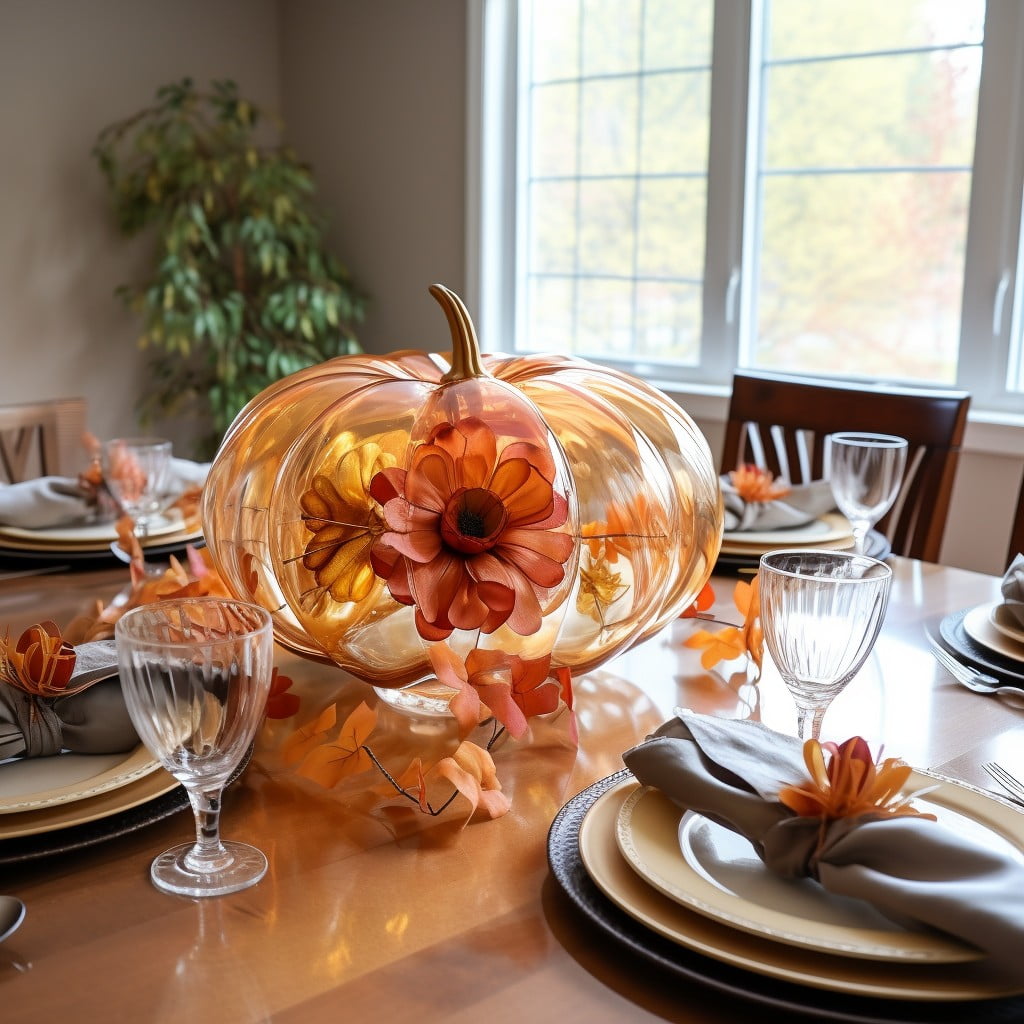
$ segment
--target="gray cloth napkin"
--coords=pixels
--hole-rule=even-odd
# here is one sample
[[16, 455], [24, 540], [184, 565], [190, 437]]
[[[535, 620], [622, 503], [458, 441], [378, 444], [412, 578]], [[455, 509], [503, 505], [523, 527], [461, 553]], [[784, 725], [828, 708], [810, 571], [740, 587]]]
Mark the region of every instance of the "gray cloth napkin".
[[140, 742], [126, 710], [118, 676], [116, 647], [113, 639], [78, 645], [76, 661], [67, 689], [78, 691], [66, 696], [51, 698], [39, 698], [10, 685], [0, 684], [0, 758], [49, 756], [65, 750], [85, 754], [116, 753], [132, 750]]
[[[96, 503], [74, 478], [47, 476], [7, 485], [0, 484], [0, 524], [26, 529], [38, 529], [87, 524], [96, 512]], [[189, 488], [204, 485], [210, 464], [172, 457], [166, 492], [168, 502], [172, 501]]]
[[50, 476], [45, 476], [17, 483], [0, 485], [0, 524], [26, 529], [40, 529], [86, 522], [95, 510], [95, 503], [91, 498], [88, 491], [81, 487], [76, 479]]
[[1017, 554], [1003, 577], [1001, 588], [1003, 603], [1018, 625], [1024, 628], [1024, 554]]
[[825, 480], [813, 481], [807, 484], [792, 486], [788, 494], [783, 498], [768, 502], [746, 502], [736, 491], [726, 473], [720, 479], [724, 503], [724, 528], [726, 532], [757, 531], [771, 531], [806, 525], [836, 507], [829, 482]]
[[821, 823], [817, 818], [799, 817], [776, 799], [780, 787], [809, 780], [800, 741], [750, 721], [728, 721], [681, 710], [653, 736], [624, 754], [624, 761], [641, 783], [657, 788], [682, 809], [691, 809], [748, 839], [768, 868], [784, 877], [813, 876], [830, 893], [862, 899], [899, 922], [914, 921], [958, 937], [986, 951], [994, 964], [1017, 975], [1024, 973], [1024, 857], [1010, 858], [933, 821], [916, 817], [862, 817], [832, 822], [817, 854]]

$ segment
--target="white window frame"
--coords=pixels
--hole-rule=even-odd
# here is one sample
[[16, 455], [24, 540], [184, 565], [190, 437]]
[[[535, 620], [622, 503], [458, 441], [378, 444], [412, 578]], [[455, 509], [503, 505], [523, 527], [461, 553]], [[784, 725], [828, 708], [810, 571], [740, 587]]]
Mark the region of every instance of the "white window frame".
[[[973, 394], [967, 447], [1014, 455], [1024, 452], [1024, 394], [1009, 391], [1006, 380], [1012, 331], [1024, 331], [1024, 267], [1021, 273], [1021, 220], [1024, 197], [1024, 4], [1017, 0], [988, 0], [974, 167], [966, 245], [958, 386]], [[751, 259], [751, 230], [744, 230], [742, 200], [747, 191], [748, 78], [758, 51], [759, 0], [720, 0], [715, 5], [715, 56], [712, 69], [711, 120], [733, 130], [712, 132], [708, 167], [729, 167], [729, 173], [708, 175], [708, 238], [703, 295], [704, 311], [700, 366], [682, 368], [673, 378], [642, 363], [616, 363], [685, 401], [692, 415], [721, 420], [750, 307], [749, 276], [741, 272]], [[517, 0], [467, 0], [468, 57], [466, 269], [467, 297], [489, 348], [512, 350], [515, 327], [517, 136]]]

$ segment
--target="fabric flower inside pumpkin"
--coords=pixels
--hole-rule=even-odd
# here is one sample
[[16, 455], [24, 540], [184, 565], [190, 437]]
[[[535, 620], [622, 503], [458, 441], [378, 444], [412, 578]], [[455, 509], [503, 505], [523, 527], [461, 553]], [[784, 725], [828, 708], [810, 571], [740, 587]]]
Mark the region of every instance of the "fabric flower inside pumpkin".
[[568, 518], [568, 499], [554, 489], [555, 465], [549, 450], [525, 441], [510, 443], [499, 453], [497, 436], [487, 423], [471, 416], [452, 424], [441, 423], [413, 453], [408, 470], [389, 468], [375, 474], [369, 492], [381, 505], [386, 528], [371, 547], [371, 564], [398, 603], [416, 606], [416, 628], [426, 640], [443, 640], [457, 629], [491, 633], [505, 623], [520, 636], [538, 632], [542, 622], [541, 600], [565, 579], [564, 565], [574, 550], [574, 538], [559, 530]]

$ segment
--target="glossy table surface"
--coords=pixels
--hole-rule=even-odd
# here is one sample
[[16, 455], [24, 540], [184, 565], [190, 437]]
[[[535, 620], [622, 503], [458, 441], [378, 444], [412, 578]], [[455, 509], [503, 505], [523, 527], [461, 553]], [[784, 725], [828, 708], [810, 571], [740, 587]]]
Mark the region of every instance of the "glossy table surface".
[[[148, 865], [157, 852], [191, 835], [191, 817], [184, 812], [89, 848], [4, 867], [0, 890], [20, 895], [29, 906], [26, 921], [0, 949], [0, 1018], [6, 1022], [101, 1021], [504, 1021], [606, 1022], [656, 1020], [711, 1022], [769, 1018], [753, 1002], [673, 979], [587, 926], [548, 873], [546, 838], [553, 817], [570, 797], [622, 767], [621, 754], [681, 706], [736, 717], [757, 717], [779, 731], [793, 731], [793, 703], [769, 664], [756, 687], [733, 661], [722, 672], [701, 670], [698, 653], [681, 645], [695, 624], [681, 619], [662, 634], [576, 683], [580, 749], [573, 749], [564, 713], [535, 726], [530, 740], [500, 742], [493, 752], [500, 779], [513, 804], [508, 816], [462, 827], [458, 813], [431, 820], [397, 799], [384, 808], [366, 792], [379, 778], [327, 790], [292, 775], [276, 753], [289, 724], [271, 722], [260, 736], [253, 761], [226, 797], [222, 834], [254, 843], [270, 857], [270, 872], [258, 886], [230, 896], [198, 902], [159, 893], [148, 881]], [[827, 713], [823, 736], [837, 740], [858, 733], [890, 754], [986, 786], [977, 764], [991, 754], [1019, 747], [1024, 711], [959, 688], [929, 655], [923, 627], [943, 614], [998, 598], [998, 578], [896, 558], [894, 587], [884, 630], [867, 665]], [[0, 581], [0, 626], [15, 632], [45, 617], [64, 625], [94, 597], [109, 598], [125, 580], [123, 570]], [[304, 700], [299, 721], [335, 700], [344, 707], [375, 700], [372, 689], [281, 651], [278, 662]], [[394, 744], [443, 742], [447, 725], [383, 709], [380, 718]], [[736, 621], [730, 577], [714, 579], [720, 617]]]

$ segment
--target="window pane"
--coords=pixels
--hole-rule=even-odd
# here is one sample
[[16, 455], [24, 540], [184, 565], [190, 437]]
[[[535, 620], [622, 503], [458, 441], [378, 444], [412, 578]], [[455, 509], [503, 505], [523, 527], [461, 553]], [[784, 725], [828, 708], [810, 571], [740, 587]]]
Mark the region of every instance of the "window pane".
[[760, 79], [761, 151], [755, 153], [758, 186], [753, 243], [757, 279], [752, 283], [750, 323], [744, 326], [746, 366], [951, 384], [956, 383], [967, 224], [981, 59], [982, 2], [934, 3], [930, 0], [897, 0], [836, 6], [835, 17], [812, 17], [816, 5], [800, 0], [767, 0], [764, 62]]
[[771, 55], [778, 59], [802, 58], [811, 55], [859, 53], [882, 50], [896, 50], [911, 47], [955, 45], [962, 43], [980, 44], [983, 38], [984, 3], [977, 0], [861, 0], [828, 4], [827, 17], [823, 17], [821, 0], [770, 0], [769, 27]]
[[710, 78], [707, 72], [654, 73], [643, 81], [640, 171], [646, 174], [671, 173], [706, 173], [709, 129]]
[[981, 52], [975, 48], [965, 51], [958, 50], [819, 61], [772, 67], [766, 92], [765, 167], [970, 166], [973, 155]]
[[764, 182], [760, 282], [754, 365], [769, 369], [954, 382], [959, 333], [964, 232], [970, 178], [967, 173], [771, 177]]
[[638, 119], [638, 82], [635, 77], [623, 79], [607, 79], [585, 82], [582, 91], [581, 157], [579, 171], [582, 175], [617, 174], [635, 174], [637, 159]]
[[529, 60], [529, 74], [532, 82], [540, 82], [577, 77], [579, 73], [579, 36], [580, 0], [545, 0], [543, 8], [530, 22], [531, 40], [528, 52]]
[[702, 289], [700, 284], [657, 282], [638, 282], [636, 294], [637, 324], [635, 357], [651, 361], [663, 361], [681, 365], [693, 366], [699, 364]]
[[547, 352], [567, 355], [574, 353], [575, 297], [575, 282], [571, 277], [559, 278], [532, 277], [526, 283], [525, 306], [528, 312], [521, 334], [520, 350], [535, 352]]
[[532, 272], [572, 274], [575, 269], [577, 231], [576, 226], [576, 201], [577, 185], [574, 181], [566, 182], [538, 182], [533, 184], [528, 195], [533, 215], [530, 222], [529, 242], [527, 248], [529, 262]]
[[640, 23], [641, 5], [640, 0], [584, 0], [582, 72], [584, 76], [606, 75], [627, 72], [635, 73], [640, 68]]
[[704, 221], [706, 210], [706, 179], [702, 177], [686, 179], [662, 179], [646, 181], [641, 187], [637, 214], [638, 228], [637, 271], [642, 277], [676, 278], [687, 277], [698, 283], [702, 277], [704, 256]]
[[635, 202], [636, 184], [630, 179], [625, 181], [585, 181], [580, 184], [580, 237], [578, 254], [578, 268], [584, 274], [598, 274], [628, 277], [632, 275], [634, 262]]
[[532, 177], [576, 175], [578, 166], [578, 105], [579, 87], [577, 83], [537, 86], [531, 95], [532, 115], [530, 122], [529, 164]]

